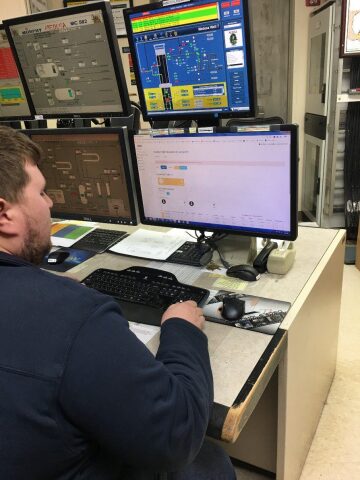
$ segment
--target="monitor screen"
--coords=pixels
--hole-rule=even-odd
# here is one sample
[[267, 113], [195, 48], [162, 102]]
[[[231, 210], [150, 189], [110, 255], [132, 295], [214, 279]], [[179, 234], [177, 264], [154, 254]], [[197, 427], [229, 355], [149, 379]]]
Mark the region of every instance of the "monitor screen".
[[140, 219], [143, 224], [178, 227], [206, 231], [233, 233], [269, 238], [293, 240], [297, 237], [297, 125], [278, 125], [276, 126], [258, 128], [251, 131], [242, 130], [234, 132], [156, 135], [140, 134], [134, 136], [134, 146], [136, 154], [135, 176], [137, 185]]
[[222, 1], [201, 0], [180, 2], [163, 2], [129, 9], [124, 12], [125, 20], [143, 115], [146, 120], [167, 120], [187, 118], [197, 119], [208, 118], [254, 116], [254, 100], [250, 34], [247, 0]]
[[0, 120], [25, 119], [30, 119], [31, 115], [23, 87], [7, 37], [6, 33], [3, 26], [0, 26]]
[[36, 143], [41, 147], [44, 153], [44, 158], [40, 168], [46, 180], [46, 192], [53, 202], [52, 216], [64, 219], [75, 219], [133, 225], [137, 224], [130, 173], [127, 141], [122, 128], [80, 128], [78, 129], [40, 129], [23, 131]]
[[65, 9], [50, 11], [4, 21], [29, 101], [36, 115], [46, 118], [127, 116], [131, 114], [129, 99], [121, 62], [110, 5], [106, 2], [98, 2]]

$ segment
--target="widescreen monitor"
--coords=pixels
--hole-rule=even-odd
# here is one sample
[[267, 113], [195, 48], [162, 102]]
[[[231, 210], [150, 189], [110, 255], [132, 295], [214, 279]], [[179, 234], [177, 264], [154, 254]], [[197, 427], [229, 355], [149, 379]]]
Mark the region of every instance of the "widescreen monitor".
[[9, 120], [31, 119], [31, 113], [27, 101], [24, 90], [9, 43], [4, 27], [0, 24], [0, 121]]
[[64, 219], [75, 219], [119, 224], [136, 225], [137, 223], [130, 170], [129, 155], [126, 132], [124, 128], [80, 128], [76, 129], [37, 129], [23, 131], [36, 143], [42, 148], [44, 155], [40, 168], [46, 180], [46, 192], [53, 202], [52, 217]]
[[297, 125], [277, 125], [269, 127], [253, 128], [253, 130], [225, 131], [218, 133], [186, 133], [162, 135], [150, 134], [138, 134], [134, 136], [134, 146], [136, 154], [135, 173], [141, 222], [149, 225], [166, 226], [204, 231], [238, 234], [267, 238], [294, 240], [297, 236], [297, 172], [298, 154]]
[[128, 116], [131, 114], [130, 103], [121, 61], [110, 4], [106, 2], [96, 2], [70, 8], [50, 11], [4, 21], [5, 26], [18, 66], [29, 102], [34, 114], [43, 118], [56, 118]]
[[165, 2], [135, 7], [124, 11], [125, 20], [141, 106], [145, 120], [173, 120], [185, 118], [217, 122], [220, 117], [245, 117], [254, 116], [254, 90], [252, 68], [250, 32], [247, 0], [218, 1], [208, 0], [192, 0], [183, 2]]

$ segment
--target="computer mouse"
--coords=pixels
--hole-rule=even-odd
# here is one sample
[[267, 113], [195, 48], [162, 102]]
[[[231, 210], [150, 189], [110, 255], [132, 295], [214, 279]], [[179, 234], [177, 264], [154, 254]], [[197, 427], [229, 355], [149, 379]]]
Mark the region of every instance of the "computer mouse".
[[63, 263], [68, 257], [70, 254], [70, 252], [61, 250], [57, 250], [53, 252], [52, 252], [48, 255], [47, 262], [49, 264], [55, 265]]
[[254, 281], [259, 280], [260, 276], [259, 272], [252, 266], [247, 264], [242, 264], [240, 265], [235, 265], [229, 268], [226, 273], [228, 276], [238, 278], [247, 281]]
[[245, 311], [245, 302], [238, 298], [229, 296], [231, 297], [224, 297], [221, 312], [222, 317], [227, 320], [235, 321], [240, 319], [244, 315]]

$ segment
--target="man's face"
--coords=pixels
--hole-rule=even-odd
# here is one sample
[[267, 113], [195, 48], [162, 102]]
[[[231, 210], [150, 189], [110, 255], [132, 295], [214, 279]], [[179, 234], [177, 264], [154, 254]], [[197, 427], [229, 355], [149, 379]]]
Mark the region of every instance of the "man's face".
[[51, 223], [50, 209], [52, 206], [52, 201], [45, 192], [45, 179], [37, 166], [26, 163], [25, 168], [30, 180], [24, 189], [18, 203], [21, 213], [20, 230], [23, 240], [19, 256], [32, 263], [40, 264], [43, 258], [49, 251], [51, 247], [50, 235]]

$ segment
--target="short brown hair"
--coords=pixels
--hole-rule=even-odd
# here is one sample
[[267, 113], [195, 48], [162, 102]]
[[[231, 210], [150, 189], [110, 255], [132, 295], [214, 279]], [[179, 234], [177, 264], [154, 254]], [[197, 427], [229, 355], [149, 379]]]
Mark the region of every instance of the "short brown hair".
[[0, 197], [12, 203], [16, 203], [21, 196], [23, 190], [29, 181], [29, 177], [24, 169], [26, 162], [36, 166], [41, 162], [42, 156], [42, 149], [25, 135], [9, 127], [1, 126], [0, 129]]

